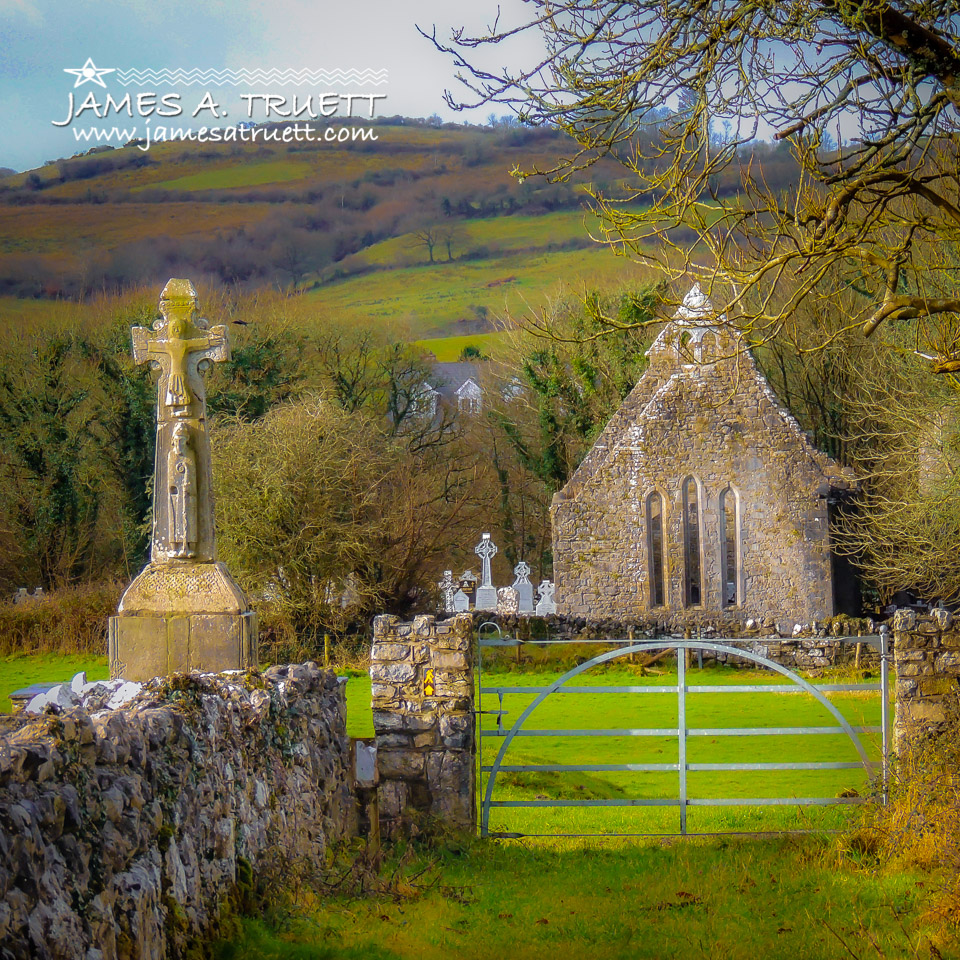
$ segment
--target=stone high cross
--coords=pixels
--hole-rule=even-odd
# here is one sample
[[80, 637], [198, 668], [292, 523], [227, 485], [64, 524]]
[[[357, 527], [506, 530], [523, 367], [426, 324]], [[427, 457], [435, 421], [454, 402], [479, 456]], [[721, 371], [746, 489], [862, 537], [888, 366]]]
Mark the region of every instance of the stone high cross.
[[161, 293], [160, 316], [151, 329], [136, 327], [132, 328], [133, 360], [139, 364], [147, 362], [159, 368], [152, 552], [152, 562], [189, 559], [207, 561], [216, 559], [209, 445], [206, 429], [205, 395], [201, 371], [212, 363], [231, 359], [225, 325], [210, 326], [198, 315], [197, 294], [190, 280], [171, 279]]
[[135, 327], [132, 331], [133, 356], [136, 364], [149, 363], [158, 372], [155, 463], [153, 493], [153, 531], [150, 561], [122, 594], [116, 615], [109, 621], [108, 650], [111, 676], [137, 681], [194, 670], [214, 672], [257, 665], [257, 620], [244, 593], [216, 554], [210, 447], [207, 431], [203, 372], [211, 363], [230, 360], [225, 325], [212, 326], [199, 315], [196, 291], [188, 279], [170, 279], [161, 293], [159, 316], [151, 328]]

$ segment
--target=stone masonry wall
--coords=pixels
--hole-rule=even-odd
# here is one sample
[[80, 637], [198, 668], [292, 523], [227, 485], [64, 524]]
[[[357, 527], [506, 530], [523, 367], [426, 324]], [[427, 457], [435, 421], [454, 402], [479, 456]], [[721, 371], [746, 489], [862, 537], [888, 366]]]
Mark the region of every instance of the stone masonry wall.
[[897, 610], [893, 620], [896, 685], [895, 747], [899, 751], [915, 739], [942, 733], [947, 729], [951, 714], [960, 704], [960, 627], [947, 610], [935, 610], [931, 616], [918, 616], [913, 610]]
[[386, 837], [402, 832], [420, 815], [432, 816], [456, 828], [472, 829], [476, 824], [474, 700], [471, 614], [461, 614], [440, 623], [432, 616], [421, 616], [406, 624], [390, 614], [375, 618], [371, 663], [373, 717], [377, 748], [380, 825]]
[[[853, 479], [812, 445], [791, 415], [779, 404], [750, 355], [724, 330], [668, 324], [649, 352], [650, 366], [566, 486], [554, 497], [552, 512], [557, 612], [575, 617], [628, 619], [653, 614], [673, 627], [710, 618], [724, 620], [730, 630], [749, 619], [773, 623], [788, 634], [794, 625], [826, 620], [834, 614], [827, 496], [832, 488], [853, 486]], [[686, 605], [683, 483], [688, 477], [697, 485], [699, 505], [699, 558], [703, 596], [698, 604]], [[646, 514], [646, 499], [656, 491], [663, 499], [664, 605], [652, 604], [650, 538]], [[737, 515], [737, 604], [725, 604], [721, 495]], [[711, 339], [712, 347], [702, 349], [700, 362], [691, 362], [684, 338], [694, 335]]]
[[191, 939], [214, 931], [221, 903], [239, 885], [249, 884], [253, 873], [285, 866], [298, 857], [320, 857], [330, 842], [353, 831], [355, 818], [343, 689], [333, 673], [311, 664], [271, 668], [263, 674], [178, 675], [149, 682], [135, 699], [120, 709], [6, 718], [0, 739], [0, 957], [98, 960], [178, 957]]

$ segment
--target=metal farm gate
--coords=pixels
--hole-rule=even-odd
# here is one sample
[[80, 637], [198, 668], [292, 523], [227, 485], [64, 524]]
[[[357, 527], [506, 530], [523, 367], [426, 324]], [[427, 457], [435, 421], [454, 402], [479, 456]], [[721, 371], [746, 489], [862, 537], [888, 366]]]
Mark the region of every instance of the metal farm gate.
[[[820, 797], [689, 797], [686, 776], [693, 771], [764, 771], [864, 769], [886, 803], [890, 728], [888, 690], [889, 671], [888, 634], [885, 630], [879, 636], [837, 638], [844, 642], [869, 644], [879, 649], [881, 674], [878, 682], [815, 684], [770, 659], [733, 644], [753, 643], [757, 640], [732, 639], [721, 642], [665, 638], [647, 641], [529, 641], [483, 635], [483, 624], [478, 645], [479, 718], [478, 780], [481, 796], [480, 835], [485, 837], [558, 836], [642, 836], [650, 834], [626, 832], [597, 834], [554, 832], [547, 834], [490, 831], [491, 809], [509, 807], [678, 807], [677, 831], [661, 835], [688, 836], [687, 811], [692, 806], [813, 806], [865, 802], [860, 796]], [[653, 728], [550, 729], [531, 728], [526, 723], [545, 700], [558, 692], [581, 694], [629, 693], [639, 696], [673, 694], [677, 697], [677, 727]], [[677, 772], [676, 797], [604, 799], [494, 799], [499, 773]], [[757, 694], [785, 694], [802, 692], [812, 695], [837, 720], [834, 726], [692, 728], [687, 725], [688, 695]], [[505, 764], [509, 748], [517, 737], [676, 737], [678, 749], [676, 763]], [[846, 734], [860, 759], [847, 761], [810, 760], [791, 762], [690, 763], [686, 755], [690, 738], [750, 737], [791, 735], [816, 736]], [[546, 686], [484, 686], [483, 650], [514, 648], [528, 642], [540, 646], [570, 643], [594, 643], [617, 646], [572, 669]], [[569, 686], [570, 681], [598, 665], [634, 654], [677, 649], [677, 684], [613, 686]], [[788, 683], [744, 685], [688, 685], [687, 651], [709, 652], [737, 657], [781, 675]], [[824, 694], [836, 692], [877, 692], [881, 698], [881, 726], [852, 726]], [[536, 694], [510, 727], [504, 727], [504, 696]], [[882, 741], [880, 760], [870, 760], [859, 734], [880, 732]], [[494, 763], [484, 763], [484, 744], [500, 743]], [[483, 709], [483, 696], [497, 696], [498, 709]], [[497, 717], [495, 729], [483, 729], [483, 715]]]

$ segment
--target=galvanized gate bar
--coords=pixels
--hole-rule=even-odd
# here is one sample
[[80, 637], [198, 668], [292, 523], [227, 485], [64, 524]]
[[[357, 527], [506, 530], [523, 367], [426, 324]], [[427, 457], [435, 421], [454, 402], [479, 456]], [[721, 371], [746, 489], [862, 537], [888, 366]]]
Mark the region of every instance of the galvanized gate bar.
[[846, 726], [842, 727], [801, 727], [789, 728], [785, 727], [733, 728], [694, 728], [687, 731], [687, 736], [706, 737], [731, 736], [792, 735], [848, 735], [852, 731], [858, 733], [875, 733], [883, 731], [881, 727], [873, 726]]
[[[517, 737], [570, 736], [609, 736], [613, 737], [628, 736], [652, 736], [675, 737], [679, 732], [677, 728], [606, 728], [594, 729], [578, 728], [576, 729], [550, 729], [518, 730], [512, 735]], [[510, 735], [511, 731], [507, 731], [506, 736]]]
[[[673, 772], [679, 769], [678, 763], [642, 763], [628, 764], [547, 764], [525, 765], [501, 765], [498, 770], [508, 772], [655, 772]], [[482, 765], [480, 769], [484, 772], [491, 772], [495, 768], [491, 765]], [[855, 763], [851, 765], [857, 767], [861, 765]]]
[[[803, 770], [852, 769], [861, 769], [863, 765], [862, 761], [812, 762], [786, 762], [782, 763], [770, 762], [746, 763], [687, 763], [687, 770], [693, 772]], [[497, 769], [506, 772], [670, 772], [679, 770], [679, 764], [662, 763], [638, 764], [554, 764], [502, 765]], [[490, 772], [494, 770], [493, 765], [481, 765], [481, 771]], [[871, 767], [882, 766], [882, 761], [867, 761]]]
[[532, 808], [537, 807], [624, 807], [647, 806], [679, 806], [682, 812], [686, 806], [778, 806], [782, 805], [795, 806], [857, 804], [862, 800], [858, 797], [808, 798], [786, 798], [747, 798], [687, 799], [683, 804], [676, 798], [603, 799], [589, 800], [569, 800], [555, 799], [524, 801], [518, 800], [490, 801], [489, 806], [494, 807]]
[[[787, 728], [761, 727], [759, 728], [687, 728], [686, 736], [704, 737], [778, 735], [850, 735], [846, 727], [805, 727]], [[679, 729], [655, 728], [605, 728], [595, 729], [578, 728], [576, 729], [548, 729], [518, 730], [512, 736], [521, 737], [612, 736], [658, 736], [671, 737], [679, 735]], [[848, 729], [858, 733], [875, 733], [882, 732], [882, 727], [874, 726], [852, 726]], [[501, 730], [484, 732], [486, 736], [508, 736], [510, 732]]]
[[[481, 773], [489, 773], [482, 805], [481, 835], [488, 836], [490, 807], [532, 807], [679, 806], [681, 835], [687, 835], [687, 806], [836, 805], [862, 802], [861, 797], [700, 798], [688, 798], [686, 771], [864, 769], [869, 773], [880, 765], [885, 799], [888, 775], [889, 714], [887, 698], [889, 671], [888, 635], [883, 629], [879, 637], [837, 638], [878, 646], [881, 657], [881, 676], [878, 684], [829, 684], [815, 685], [766, 657], [721, 643], [699, 640], [644, 641], [585, 641], [618, 647], [575, 667], [545, 687], [484, 687], [482, 681], [482, 659], [477, 669], [481, 693], [498, 694], [500, 706], [497, 731], [480, 730], [481, 752], [483, 739], [495, 735], [505, 738], [492, 765], [479, 764]], [[522, 730], [523, 723], [548, 695], [559, 692], [582, 693], [622, 693], [675, 692], [678, 696], [678, 728], [630, 729]], [[518, 772], [617, 771], [656, 772], [679, 772], [679, 797], [650, 799], [494, 801], [492, 795], [498, 771]], [[709, 693], [802, 692], [810, 693], [841, 724], [837, 727], [686, 728], [686, 693]], [[502, 760], [509, 745], [515, 736], [657, 736], [678, 738], [678, 764], [582, 764], [503, 765]], [[687, 736], [712, 736], [807, 735], [847, 735], [860, 755], [860, 762], [806, 762], [723, 764], [689, 764], [686, 759]], [[678, 681], [676, 685], [637, 686], [564, 687], [567, 681], [594, 666], [638, 651], [677, 649]], [[792, 681], [791, 685], [686, 686], [686, 652], [689, 648], [733, 655], [773, 670]], [[882, 702], [882, 726], [852, 726], [825, 696], [826, 692], [880, 691]], [[502, 697], [511, 693], [538, 694], [505, 734], [502, 725]], [[870, 761], [857, 734], [882, 732], [882, 761]], [[511, 638], [480, 638], [479, 647], [516, 647], [522, 642]], [[538, 641], [539, 646], [580, 641]], [[615, 836], [639, 836], [646, 835], [619, 833]], [[521, 836], [525, 834], [509, 833], [502, 836]]]
[[492, 807], [624, 807], [649, 806], [680, 806], [679, 800], [675, 798], [639, 798], [633, 799], [558, 800], [507, 801], [490, 801], [488, 805]]
[[[756, 684], [752, 685], [733, 685], [687, 686], [687, 692], [694, 693], [801, 693], [806, 691], [794, 685]], [[561, 690], [557, 691], [557, 695], [571, 693], [603, 694], [608, 693], [678, 693], [678, 687], [671, 685], [647, 685], [645, 686], [616, 686], [574, 687], [566, 686]], [[821, 692], [877, 692], [878, 684], [854, 684], [816, 684], [812, 686]], [[527, 694], [544, 692], [548, 687], [538, 686], [536, 687], [481, 687], [480, 694]]]

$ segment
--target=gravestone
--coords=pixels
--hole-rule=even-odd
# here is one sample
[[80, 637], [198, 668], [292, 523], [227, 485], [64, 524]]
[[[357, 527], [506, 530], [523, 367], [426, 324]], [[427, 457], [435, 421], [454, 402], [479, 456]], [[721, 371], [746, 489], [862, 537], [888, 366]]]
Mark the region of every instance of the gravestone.
[[470, 603], [473, 603], [475, 599], [477, 586], [477, 577], [468, 569], [459, 576], [459, 584], [460, 588], [466, 595]]
[[523, 614], [534, 614], [533, 586], [529, 578], [531, 570], [527, 563], [520, 561], [514, 569], [515, 581], [512, 586], [518, 595], [518, 613]]
[[554, 600], [555, 586], [550, 580], [543, 580], [538, 588], [538, 593], [539, 599], [536, 608], [536, 616], [543, 616], [551, 615], [556, 613], [556, 605]]
[[477, 590], [475, 605], [475, 609], [486, 611], [497, 611], [497, 589], [492, 585], [491, 561], [498, 551], [498, 549], [492, 540], [489, 533], [484, 533], [480, 543], [475, 547], [475, 552], [480, 558], [482, 562], [481, 584]]
[[242, 591], [216, 555], [210, 450], [206, 424], [205, 393], [201, 372], [212, 363], [230, 359], [225, 326], [210, 327], [199, 315], [196, 292], [189, 280], [170, 279], [160, 296], [160, 315], [151, 328], [133, 327], [132, 334], [134, 362], [148, 363], [158, 371], [151, 555], [149, 563], [127, 588], [109, 625], [108, 650], [111, 677], [138, 680], [193, 670], [214, 672], [256, 665], [257, 619]]
[[445, 570], [442, 579], [438, 582], [438, 586], [440, 593], [441, 607], [442, 613], [449, 614], [454, 611], [454, 596], [457, 586], [453, 578], [451, 570]]
[[505, 587], [498, 590], [497, 612], [498, 616], [506, 616], [517, 615], [519, 611], [519, 598], [517, 590], [513, 587]]
[[467, 595], [462, 589], [458, 589], [454, 595], [453, 602], [453, 608], [456, 613], [469, 612], [470, 606], [469, 598]]

